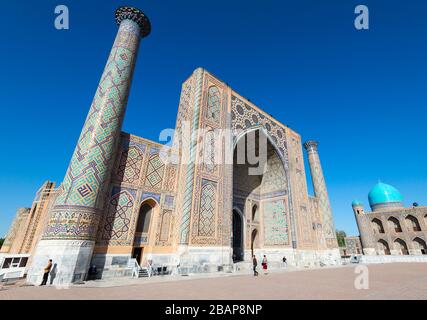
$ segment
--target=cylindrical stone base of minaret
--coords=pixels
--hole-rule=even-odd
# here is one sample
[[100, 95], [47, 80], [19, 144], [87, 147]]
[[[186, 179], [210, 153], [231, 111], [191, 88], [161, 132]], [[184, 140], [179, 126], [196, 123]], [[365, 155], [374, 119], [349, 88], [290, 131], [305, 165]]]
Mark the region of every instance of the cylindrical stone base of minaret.
[[40, 240], [37, 246], [32, 263], [27, 275], [27, 282], [36, 285], [40, 285], [43, 279], [44, 269], [48, 263], [49, 259], [52, 259], [52, 268], [49, 274], [48, 284], [61, 286], [85, 280], [89, 269], [89, 265], [95, 245], [95, 241], [83, 240]]

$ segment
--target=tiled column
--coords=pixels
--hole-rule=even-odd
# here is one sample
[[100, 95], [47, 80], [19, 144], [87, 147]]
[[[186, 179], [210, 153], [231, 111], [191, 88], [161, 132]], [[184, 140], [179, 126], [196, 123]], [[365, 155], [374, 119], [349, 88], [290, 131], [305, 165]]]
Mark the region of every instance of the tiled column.
[[61, 193], [57, 198], [51, 212], [47, 228], [37, 247], [28, 277], [28, 281], [32, 283], [40, 283], [43, 270], [49, 259], [53, 260], [55, 275], [54, 284], [69, 283], [84, 280], [92, 255], [97, 231], [103, 208], [105, 191], [108, 186], [109, 180], [127, 103], [129, 93], [140, 40], [149, 34], [151, 29], [149, 20], [140, 10], [129, 7], [122, 7], [116, 10], [115, 16], [119, 29], [83, 128], [61, 187]]
[[307, 151], [310, 169], [313, 185], [315, 196], [319, 201], [319, 205], [321, 213], [322, 219], [322, 224], [323, 234], [326, 241], [327, 247], [331, 249], [338, 247], [333, 219], [332, 212], [329, 199], [325, 181], [321, 165], [317, 146], [319, 144], [315, 141], [308, 141], [303, 144]]

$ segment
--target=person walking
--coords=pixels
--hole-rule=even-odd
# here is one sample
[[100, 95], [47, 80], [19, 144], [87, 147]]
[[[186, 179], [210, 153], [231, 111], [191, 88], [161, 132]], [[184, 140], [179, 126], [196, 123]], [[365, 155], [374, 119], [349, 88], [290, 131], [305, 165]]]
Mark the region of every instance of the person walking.
[[286, 267], [287, 265], [287, 260], [285, 256], [283, 258], [283, 267]]
[[48, 278], [50, 272], [52, 267], [52, 259], [49, 259], [47, 266], [44, 269], [43, 280], [40, 286], [46, 285]]
[[267, 274], [268, 262], [265, 254], [263, 257], [262, 263], [262, 267], [264, 271], [265, 276]]
[[258, 273], [256, 269], [257, 267], [257, 260], [255, 255], [253, 255], [253, 266], [254, 276], [258, 276]]

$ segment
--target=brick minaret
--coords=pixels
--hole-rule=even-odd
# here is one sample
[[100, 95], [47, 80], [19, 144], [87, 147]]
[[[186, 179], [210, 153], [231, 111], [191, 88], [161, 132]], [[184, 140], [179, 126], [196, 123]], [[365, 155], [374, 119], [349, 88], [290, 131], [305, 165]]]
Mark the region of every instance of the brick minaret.
[[331, 249], [338, 247], [337, 242], [331, 207], [329, 199], [325, 181], [322, 169], [318, 152], [318, 142], [314, 141], [308, 141], [303, 144], [307, 151], [310, 169], [313, 185], [315, 197], [318, 198], [319, 204], [319, 209], [321, 214], [322, 220], [322, 228], [324, 237], [328, 248]]
[[57, 198], [51, 212], [46, 230], [36, 249], [27, 281], [38, 284], [41, 280], [43, 267], [47, 264], [48, 259], [52, 259], [57, 271], [54, 284], [70, 283], [84, 279], [88, 269], [94, 247], [97, 229], [103, 210], [105, 189], [109, 182], [110, 173], [121, 130], [139, 46], [140, 39], [150, 34], [151, 26], [149, 20], [140, 10], [129, 7], [121, 7], [116, 10], [115, 16], [119, 29], [79, 139], [61, 187], [61, 193]]

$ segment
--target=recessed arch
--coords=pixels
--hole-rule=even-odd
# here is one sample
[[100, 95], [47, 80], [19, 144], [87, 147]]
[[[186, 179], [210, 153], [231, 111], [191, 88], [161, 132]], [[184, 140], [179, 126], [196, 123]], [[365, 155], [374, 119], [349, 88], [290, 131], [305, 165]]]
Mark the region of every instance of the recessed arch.
[[[288, 166], [283, 154], [283, 149], [279, 149], [278, 145], [271, 137], [264, 127], [258, 125], [247, 129], [240, 130], [234, 135], [233, 148], [233, 205], [238, 205], [243, 203], [255, 203], [253, 201], [264, 197], [266, 199], [273, 194], [282, 197], [284, 206], [283, 213], [288, 215], [289, 223], [288, 235], [292, 242], [292, 246], [296, 248], [296, 241], [295, 220], [292, 201], [292, 192], [290, 182]], [[267, 157], [265, 165], [260, 167], [268, 170], [259, 170], [259, 175], [252, 173], [248, 176], [248, 169], [251, 164], [245, 159], [246, 163], [240, 163], [243, 158], [240, 154], [238, 159], [238, 150], [253, 150], [255, 148], [255, 156], [258, 157], [260, 152], [267, 152]], [[257, 210], [253, 210], [252, 206], [247, 212], [249, 219], [253, 217], [252, 222], [258, 223], [260, 219], [264, 219], [263, 210], [257, 202]], [[262, 139], [267, 142], [267, 150], [258, 150], [257, 144], [262, 134]], [[280, 171], [281, 174], [274, 175], [272, 171], [276, 172]], [[245, 148], [240, 149], [240, 142]], [[251, 132], [253, 135], [246, 138]], [[252, 167], [257, 168], [259, 163]], [[256, 218], [257, 214], [259, 218], [257, 222]], [[255, 138], [255, 142], [250, 140]], [[278, 184], [277, 180], [282, 180]], [[261, 233], [265, 237], [266, 233]], [[255, 216], [251, 215], [255, 212]]]
[[416, 249], [420, 250], [421, 254], [426, 255], [427, 253], [427, 245], [425, 241], [419, 237], [417, 237], [413, 239], [414, 250], [415, 249]]
[[233, 256], [233, 262], [235, 262], [242, 261], [244, 257], [243, 251], [243, 247], [244, 225], [244, 221], [243, 216], [239, 210], [233, 209], [233, 219], [232, 224], [233, 230], [232, 234]]
[[402, 232], [402, 229], [400, 223], [398, 219], [392, 216], [388, 218], [389, 226], [391, 230], [394, 230], [394, 232], [398, 233]]
[[153, 199], [149, 198], [143, 201], [140, 206], [135, 232], [138, 233], [149, 233], [150, 227], [151, 222], [153, 217], [153, 211], [157, 204], [157, 203], [158, 202]]
[[377, 241], [377, 246], [379, 253], [382, 253], [386, 255], [390, 255], [391, 254], [389, 246], [386, 240], [381, 239]]
[[421, 231], [421, 228], [418, 220], [415, 216], [411, 215], [407, 215], [409, 216], [405, 217], [405, 220], [407, 224], [409, 229], [416, 232]]
[[257, 204], [254, 204], [252, 207], [252, 215], [251, 213], [252, 222], [259, 222], [259, 209]]
[[409, 251], [407, 245], [405, 241], [399, 238], [398, 238], [394, 240], [394, 247], [398, 254], [403, 255], [409, 255]]
[[149, 244], [151, 240], [154, 228], [153, 227], [155, 219], [155, 214], [158, 210], [159, 206], [157, 201], [153, 198], [145, 198], [140, 204], [138, 212], [138, 216], [136, 222], [134, 238], [132, 256], [140, 265], [145, 265], [147, 262], [144, 256], [144, 250]]
[[375, 218], [371, 220], [371, 221], [373, 228], [374, 232], [377, 233], [384, 233], [384, 230], [382, 222], [377, 218]]

